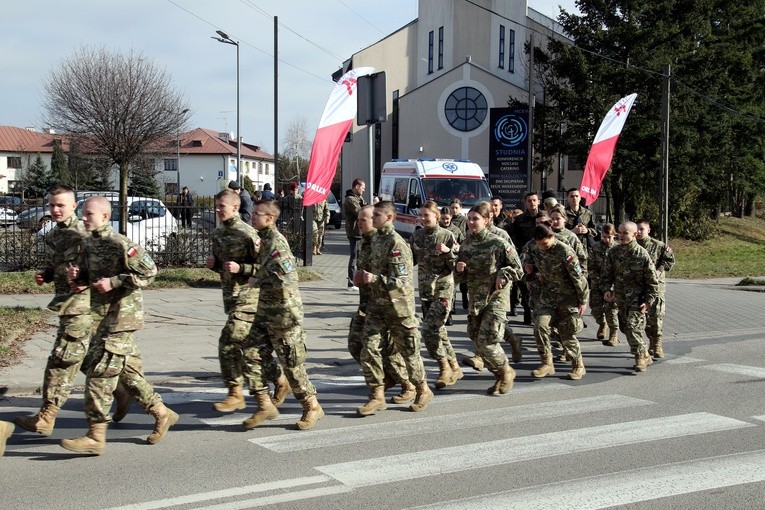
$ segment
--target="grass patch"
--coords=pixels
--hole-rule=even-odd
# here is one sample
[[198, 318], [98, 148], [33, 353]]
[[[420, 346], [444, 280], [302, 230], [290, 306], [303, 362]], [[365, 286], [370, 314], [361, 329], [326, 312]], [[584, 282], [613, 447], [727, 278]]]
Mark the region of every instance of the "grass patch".
[[765, 278], [752, 278], [748, 277], [743, 279], [735, 285], [740, 286], [765, 286]]
[[45, 310], [20, 307], [0, 307], [0, 367], [6, 367], [12, 365], [23, 353], [23, 343], [38, 331], [48, 327], [49, 313]]
[[765, 273], [765, 221], [755, 218], [722, 218], [718, 224], [719, 235], [712, 239], [701, 242], [695, 242], [679, 239], [670, 240], [670, 244], [676, 255], [676, 264], [668, 276], [674, 278], [684, 278], [689, 279], [723, 277], [760, 277]]

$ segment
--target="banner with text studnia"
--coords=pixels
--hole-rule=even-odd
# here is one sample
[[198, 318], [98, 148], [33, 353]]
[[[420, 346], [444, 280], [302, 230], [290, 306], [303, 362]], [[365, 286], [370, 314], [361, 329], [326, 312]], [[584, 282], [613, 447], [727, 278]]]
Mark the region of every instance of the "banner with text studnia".
[[494, 194], [502, 197], [505, 206], [513, 206], [523, 209], [523, 200], [527, 187], [528, 140], [529, 126], [529, 107], [490, 108], [490, 128], [489, 185]]

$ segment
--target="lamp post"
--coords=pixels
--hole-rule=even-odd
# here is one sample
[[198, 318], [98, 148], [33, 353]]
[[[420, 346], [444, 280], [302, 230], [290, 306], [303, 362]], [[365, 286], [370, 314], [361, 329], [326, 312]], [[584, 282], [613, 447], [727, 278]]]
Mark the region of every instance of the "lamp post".
[[185, 114], [189, 112], [189, 109], [185, 109], [177, 113], [179, 117], [176, 132], [177, 157], [176, 162], [176, 169], [177, 179], [178, 193], [180, 194], [181, 190], [180, 157], [180, 148], [181, 144], [180, 137], [180, 132], [181, 120]]
[[240, 84], [239, 73], [240, 75], [239, 66], [239, 43], [233, 40], [224, 32], [220, 30], [215, 31], [221, 37], [210, 37], [222, 43], [229, 44], [236, 46], [237, 56], [237, 105], [236, 109], [237, 113], [237, 130], [236, 134], [237, 138], [237, 182], [242, 186], [241, 157], [241, 148], [240, 125]]

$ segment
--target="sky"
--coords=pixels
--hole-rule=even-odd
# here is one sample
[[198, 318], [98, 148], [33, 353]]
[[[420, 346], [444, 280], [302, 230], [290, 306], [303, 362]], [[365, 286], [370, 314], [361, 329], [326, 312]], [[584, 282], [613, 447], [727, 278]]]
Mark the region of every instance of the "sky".
[[[174, 87], [184, 96], [190, 107], [189, 128], [202, 127], [219, 131], [236, 132], [236, 47], [211, 39], [219, 29], [240, 43], [240, 129], [244, 142], [258, 145], [273, 154], [273, 16], [279, 19], [279, 134], [281, 146], [287, 125], [304, 119], [311, 139], [333, 85], [330, 77], [353, 53], [374, 43], [417, 17], [417, 0], [100, 0], [26, 0], [22, 2], [6, 2], [3, 7], [3, 36], [0, 40], [0, 125], [41, 128], [46, 126], [43, 104], [45, 79], [61, 62], [84, 47], [103, 47], [123, 53], [140, 52], [169, 74]], [[550, 17], [557, 17], [559, 4], [568, 11], [575, 11], [575, 0], [528, 0], [529, 6]]]

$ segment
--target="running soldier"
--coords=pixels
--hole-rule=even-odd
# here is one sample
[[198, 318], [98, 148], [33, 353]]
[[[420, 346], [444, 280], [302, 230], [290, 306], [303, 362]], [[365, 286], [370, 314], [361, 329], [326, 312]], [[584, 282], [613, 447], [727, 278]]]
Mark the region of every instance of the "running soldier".
[[[590, 296], [590, 303], [591, 313], [599, 327], [596, 335], [598, 340], [602, 340], [604, 345], [613, 346], [619, 344], [618, 333], [618, 316], [615, 303], [606, 303], [603, 299], [603, 294], [600, 290], [600, 280], [602, 265], [608, 250], [617, 244], [614, 238], [616, 232], [615, 225], [606, 222], [602, 229], [600, 241], [592, 244], [589, 252], [588, 263], [589, 267], [588, 276], [591, 291]], [[605, 339], [606, 327], [608, 325], [608, 340]]]

